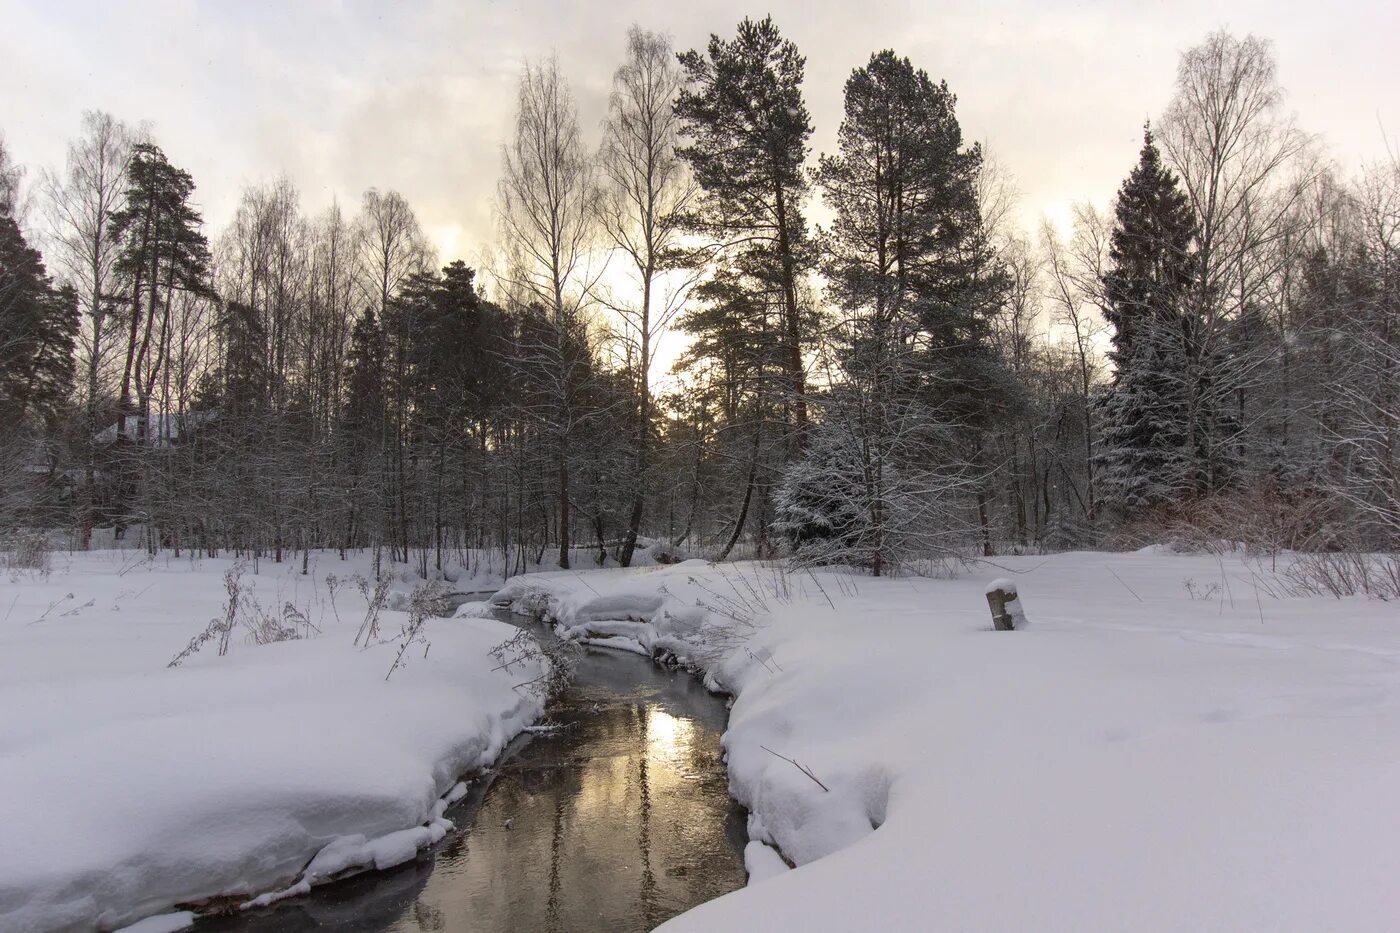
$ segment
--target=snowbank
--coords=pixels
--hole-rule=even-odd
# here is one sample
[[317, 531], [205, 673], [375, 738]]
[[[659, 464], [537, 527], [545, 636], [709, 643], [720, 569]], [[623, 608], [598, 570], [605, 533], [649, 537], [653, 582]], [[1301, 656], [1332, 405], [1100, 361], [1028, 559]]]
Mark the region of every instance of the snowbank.
[[[736, 697], [725, 742], [732, 794], [750, 809], [750, 886], [674, 919], [667, 931], [730, 929], [1270, 929], [1389, 929], [1400, 914], [1400, 798], [1400, 617], [1392, 603], [1274, 598], [1261, 570], [1240, 560], [1155, 553], [1014, 558], [954, 580], [874, 580], [836, 571], [780, 577], [756, 565], [537, 575], [511, 581], [497, 599], [545, 613], [576, 638], [629, 638], [648, 654], [671, 652]], [[991, 578], [1009, 575], [1033, 607], [1036, 626], [1012, 636], [991, 631], [984, 592]]]
[[[491, 763], [511, 737], [539, 716], [540, 702], [513, 686], [539, 672], [528, 666], [503, 673], [488, 652], [515, 630], [488, 619], [431, 620], [424, 626], [427, 643], [410, 646], [405, 664], [385, 680], [399, 648], [390, 641], [363, 650], [352, 645], [367, 604], [345, 579], [363, 567], [318, 554], [311, 576], [266, 561], [243, 577], [261, 604], [274, 610], [291, 602], [322, 632], [302, 639], [253, 646], [238, 629], [226, 658], [211, 643], [173, 670], [165, 665], [223, 609], [225, 560], [141, 562], [138, 554], [57, 556], [53, 575], [0, 581], [0, 930], [111, 929], [151, 916], [150, 929], [179, 919], [157, 920], [154, 915], [216, 896], [245, 900], [369, 867], [384, 868], [411, 858], [451, 827], [442, 815], [461, 775]], [[384, 637], [397, 635], [406, 615], [385, 610], [379, 619]], [[342, 580], [332, 601], [327, 574]]]

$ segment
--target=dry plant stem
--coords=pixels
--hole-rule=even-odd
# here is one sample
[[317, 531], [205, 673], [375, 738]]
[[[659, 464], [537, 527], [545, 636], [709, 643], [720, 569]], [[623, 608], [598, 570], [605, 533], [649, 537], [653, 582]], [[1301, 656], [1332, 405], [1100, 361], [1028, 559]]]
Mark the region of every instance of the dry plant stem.
[[1105, 569], [1107, 569], [1111, 575], [1141, 603], [1143, 600], [1117, 573], [1112, 570], [1112, 568], [1105, 565]]
[[423, 628], [428, 618], [441, 614], [445, 605], [440, 584], [434, 581], [415, 588], [410, 598], [408, 621], [400, 631], [398, 652], [385, 678], [386, 682], [398, 668], [404, 666], [406, 653], [411, 645], [422, 644], [424, 657], [428, 654], [431, 644], [423, 634]]
[[242, 561], [238, 561], [225, 573], [224, 578], [228, 600], [226, 607], [226, 615], [221, 633], [218, 655], [222, 657], [227, 655], [231, 633], [233, 629], [240, 599], [241, 579], [245, 566]]
[[816, 783], [826, 792], [830, 792], [830, 788], [820, 781], [810, 769], [793, 759], [776, 752], [766, 746], [760, 745], [760, 747], [774, 756], [790, 763]]
[[362, 638], [366, 648], [378, 637], [378, 615], [387, 602], [390, 579], [382, 576], [377, 578], [372, 590], [364, 577], [356, 576], [356, 582], [361, 595], [366, 599], [367, 605], [365, 617], [353, 643], [360, 647]]

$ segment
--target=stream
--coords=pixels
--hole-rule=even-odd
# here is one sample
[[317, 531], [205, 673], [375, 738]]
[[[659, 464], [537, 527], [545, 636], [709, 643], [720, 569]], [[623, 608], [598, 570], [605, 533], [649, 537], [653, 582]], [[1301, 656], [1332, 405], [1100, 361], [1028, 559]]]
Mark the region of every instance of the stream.
[[[574, 680], [546, 711], [546, 719], [563, 727], [553, 734], [523, 735], [510, 745], [492, 772], [471, 784], [469, 795], [446, 812], [459, 829], [410, 864], [333, 883], [265, 909], [201, 921], [196, 932], [325, 930], [378, 931], [645, 931], [692, 907], [744, 885], [745, 815], [729, 797], [720, 741], [728, 719], [724, 700], [707, 692], [692, 675], [662, 671], [646, 656], [588, 647], [577, 661]], [[521, 625], [525, 620], [502, 612], [498, 618]]]

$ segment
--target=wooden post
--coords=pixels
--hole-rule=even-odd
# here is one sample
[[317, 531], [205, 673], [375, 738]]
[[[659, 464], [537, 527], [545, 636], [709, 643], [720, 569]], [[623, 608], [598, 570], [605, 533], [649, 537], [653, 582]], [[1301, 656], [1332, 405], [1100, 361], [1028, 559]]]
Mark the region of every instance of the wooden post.
[[1020, 604], [1015, 582], [1004, 578], [993, 581], [986, 589], [986, 596], [993, 620], [995, 630], [1006, 631], [1024, 629], [1028, 623]]

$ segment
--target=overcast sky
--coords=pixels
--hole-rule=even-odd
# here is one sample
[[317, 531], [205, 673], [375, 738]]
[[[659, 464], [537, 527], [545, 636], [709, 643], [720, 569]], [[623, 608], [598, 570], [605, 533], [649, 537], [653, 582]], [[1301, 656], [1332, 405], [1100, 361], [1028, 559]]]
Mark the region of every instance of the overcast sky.
[[242, 187], [286, 173], [300, 189], [304, 208], [315, 213], [336, 198], [352, 210], [365, 187], [397, 188], [408, 197], [445, 259], [476, 259], [492, 238], [491, 204], [521, 62], [556, 49], [576, 95], [585, 131], [594, 142], [627, 27], [633, 22], [671, 34], [678, 49], [702, 45], [712, 31], [729, 37], [742, 16], [771, 14], [807, 57], [806, 97], [815, 122], [814, 151], [830, 150], [839, 121], [843, 79], [875, 50], [890, 47], [951, 85], [966, 138], [984, 140], [1015, 177], [1022, 194], [1021, 217], [1029, 227], [1043, 214], [1060, 219], [1077, 199], [1106, 203], [1134, 161], [1143, 120], [1160, 112], [1171, 95], [1178, 53], [1220, 26], [1273, 39], [1290, 105], [1304, 128], [1323, 135], [1330, 153], [1348, 170], [1383, 155], [1382, 126], [1400, 141], [1400, 4], [1397, 0], [1123, 3], [830, 2], [710, 3], [563, 3], [468, 0], [409, 2], [244, 2], [0, 0], [0, 127], [16, 160], [31, 166], [59, 165], [84, 109], [102, 108], [132, 123], [148, 121], [171, 160], [194, 174], [200, 203], [215, 233], [230, 217]]

